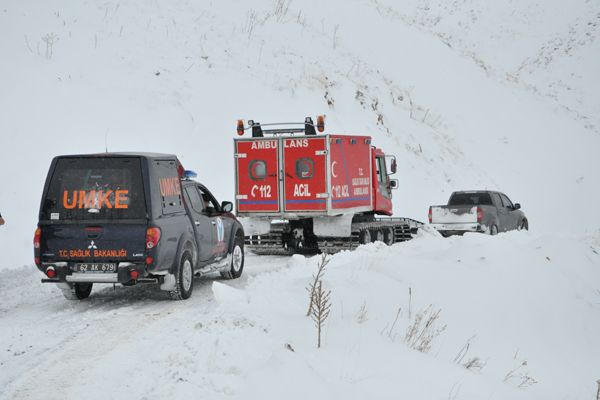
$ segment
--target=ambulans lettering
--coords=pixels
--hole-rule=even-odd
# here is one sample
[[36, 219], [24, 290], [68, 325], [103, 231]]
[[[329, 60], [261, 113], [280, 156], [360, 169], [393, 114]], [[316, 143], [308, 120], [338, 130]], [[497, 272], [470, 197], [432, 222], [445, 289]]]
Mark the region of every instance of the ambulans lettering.
[[291, 139], [289, 140], [285, 140], [284, 143], [284, 148], [299, 148], [308, 147], [308, 139]]
[[178, 177], [171, 177], [169, 178], [161, 178], [159, 181], [161, 196], [165, 197], [174, 196], [181, 196], [181, 186]]
[[294, 187], [294, 197], [310, 197], [311, 193], [309, 191], [309, 185], [307, 184], [295, 184]]
[[275, 149], [277, 148], [277, 141], [259, 140], [261, 141], [256, 141], [252, 142], [251, 149], [254, 150]]
[[121, 209], [125, 209], [129, 208], [129, 190], [110, 190], [104, 191], [88, 190], [75, 190], [71, 191], [65, 190], [63, 193], [63, 207], [66, 209], [86, 209], [95, 208], [99, 209], [104, 208], [113, 209], [111, 208]]

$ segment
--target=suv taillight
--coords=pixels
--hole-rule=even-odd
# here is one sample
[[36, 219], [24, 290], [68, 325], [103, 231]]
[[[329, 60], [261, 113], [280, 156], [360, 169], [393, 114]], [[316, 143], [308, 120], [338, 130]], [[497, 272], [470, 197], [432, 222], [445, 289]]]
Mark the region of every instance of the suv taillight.
[[146, 235], [146, 248], [149, 249], [156, 247], [161, 237], [161, 232], [160, 228], [156, 227], [149, 227], [151, 228], [147, 228]]
[[480, 223], [482, 222], [483, 218], [483, 210], [479, 207], [477, 207], [477, 222]]
[[429, 223], [432, 223], [432, 207], [429, 208], [428, 217]]
[[39, 256], [40, 248], [41, 236], [42, 232], [41, 228], [38, 227], [35, 232], [33, 241], [34, 247], [34, 254], [35, 264], [38, 266], [42, 265], [41, 264], [41, 260]]
[[49, 278], [55, 278], [57, 274], [55, 268], [51, 266], [49, 266], [46, 270], [46, 274], [48, 277]]

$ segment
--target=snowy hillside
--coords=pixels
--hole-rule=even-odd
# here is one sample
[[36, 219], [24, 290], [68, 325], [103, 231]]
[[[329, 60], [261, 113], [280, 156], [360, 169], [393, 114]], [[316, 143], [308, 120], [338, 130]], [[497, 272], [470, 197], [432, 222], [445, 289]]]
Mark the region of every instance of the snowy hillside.
[[[451, 190], [488, 187], [505, 191], [514, 201], [521, 202], [534, 230], [596, 233], [600, 224], [600, 208], [586, 206], [599, 198], [597, 150], [600, 146], [599, 109], [594, 97], [598, 87], [597, 5], [592, 2], [501, 2], [470, 2], [452, 7], [414, 0], [391, 6], [381, 2], [233, 2], [203, 3], [180, 0], [161, 4], [120, 1], [86, 4], [4, 1], [0, 9], [0, 44], [4, 61], [0, 63], [1, 109], [0, 130], [5, 145], [0, 172], [0, 210], [9, 222], [0, 232], [0, 269], [31, 263], [31, 243], [41, 191], [50, 160], [56, 154], [128, 150], [173, 152], [223, 199], [232, 199], [232, 140], [236, 118], [270, 121], [301, 120], [304, 116], [326, 113], [328, 131], [374, 135], [376, 144], [400, 158], [400, 187], [395, 200], [396, 214], [425, 220], [429, 204], [445, 203]], [[546, 67], [530, 62], [556, 38], [568, 43], [572, 26], [580, 27], [583, 38], [571, 52], [559, 52]], [[565, 85], [572, 87], [570, 98], [562, 95]]]
[[[593, 399], [600, 379], [600, 160], [600, 104], [597, 100], [600, 89], [600, 6], [597, 1], [500, 1], [382, 0], [360, 1], [193, 1], [143, 2], [111, 0], [93, 2], [1, 0], [0, 5], [0, 133], [3, 145], [0, 157], [0, 211], [7, 221], [0, 231], [0, 399], [97, 398], [254, 398], [569, 399]], [[54, 286], [39, 284], [40, 274], [32, 264], [32, 238], [46, 172], [54, 155], [111, 151], [173, 152], [222, 200], [233, 199], [233, 140], [237, 118], [266, 122], [299, 120], [324, 113], [327, 133], [372, 134], [375, 145], [398, 157], [400, 189], [394, 192], [394, 214], [426, 221], [428, 205], [445, 203], [453, 190], [486, 188], [502, 190], [523, 206], [532, 230], [492, 236], [476, 235], [445, 239], [425, 230], [413, 241], [387, 248], [377, 243], [331, 257], [323, 283], [332, 293], [332, 314], [324, 329], [322, 349], [316, 349], [316, 331], [306, 312], [308, 298], [306, 290], [320, 258], [247, 257], [243, 278], [228, 282], [212, 277], [197, 279], [191, 300], [175, 303], [151, 286], [128, 288], [97, 285], [88, 301], [68, 303]], [[431, 347], [422, 352], [405, 336], [422, 311], [440, 312], [431, 329]]]

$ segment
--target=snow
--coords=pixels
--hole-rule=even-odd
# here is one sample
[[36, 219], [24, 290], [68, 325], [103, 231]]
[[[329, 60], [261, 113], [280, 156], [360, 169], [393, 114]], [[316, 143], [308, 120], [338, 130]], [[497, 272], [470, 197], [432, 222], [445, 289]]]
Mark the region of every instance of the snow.
[[[56, 288], [38, 283], [38, 273], [32, 267], [1, 272], [2, 292], [7, 301], [0, 306], [0, 329], [4, 350], [0, 354], [0, 398], [71, 398], [84, 391], [89, 398], [164, 398], [168, 397], [251, 398], [395, 398], [533, 399], [562, 398], [569, 399], [592, 398], [600, 364], [598, 293], [600, 249], [576, 237], [539, 235], [521, 231], [492, 236], [473, 234], [445, 239], [434, 233], [422, 232], [416, 240], [388, 247], [379, 242], [333, 256], [324, 273], [324, 287], [332, 292], [332, 313], [324, 328], [322, 348], [316, 349], [316, 328], [306, 314], [309, 298], [306, 290], [321, 257], [247, 257], [246, 273], [241, 280], [226, 281], [213, 277], [196, 279], [194, 296], [186, 302], [174, 302], [152, 286], [129, 288], [96, 288], [88, 302], [66, 302]], [[430, 306], [441, 310], [435, 328], [446, 328], [433, 340], [431, 350], [425, 354], [408, 347], [404, 337], [416, 314]], [[470, 370], [461, 365], [478, 356], [484, 367]], [[470, 346], [459, 364], [455, 359], [468, 342]], [[518, 388], [528, 376], [537, 383]]]
[[[424, 0], [316, 1], [141, 2], [108, 0], [98, 4], [7, 0], [0, 3], [0, 133], [4, 147], [0, 160], [0, 211], [8, 223], [0, 229], [0, 398], [115, 398], [313, 398], [518, 399], [590, 399], [595, 395], [600, 361], [599, 269], [600, 265], [600, 168], [599, 50], [600, 9], [596, 1], [483, 1], [451, 2]], [[320, 257], [247, 257], [243, 278], [229, 282], [213, 276], [196, 280], [192, 299], [175, 303], [153, 286], [126, 287], [98, 286], [86, 302], [67, 302], [56, 287], [39, 283], [41, 275], [32, 265], [32, 238], [47, 168], [55, 155], [109, 151], [173, 152], [222, 200], [233, 199], [232, 141], [238, 117], [264, 122], [294, 121], [326, 112], [326, 132], [371, 135], [376, 145], [398, 158], [400, 189], [394, 192], [394, 214], [426, 221], [429, 204], [445, 204], [451, 191], [467, 189], [500, 190], [522, 205], [532, 230], [491, 236], [473, 234], [445, 239], [427, 229], [415, 240], [388, 248], [378, 243], [333, 256], [325, 272], [324, 287], [332, 292], [332, 315], [325, 325], [322, 349], [316, 349], [316, 329], [305, 315], [308, 304], [307, 288]], [[403, 337], [417, 314], [429, 306], [441, 312], [435, 326], [442, 330], [426, 354], [410, 348]], [[484, 367], [467, 369], [462, 365], [476, 356]], [[460, 363], [454, 361], [468, 342], [468, 350]]]
[[477, 223], [477, 206], [473, 207], [468, 210], [464, 208], [460, 210], [462, 213], [454, 212], [452, 208], [446, 208], [442, 206], [432, 206], [431, 209], [432, 219], [432, 223], [438, 223], [442, 224], [449, 223]]

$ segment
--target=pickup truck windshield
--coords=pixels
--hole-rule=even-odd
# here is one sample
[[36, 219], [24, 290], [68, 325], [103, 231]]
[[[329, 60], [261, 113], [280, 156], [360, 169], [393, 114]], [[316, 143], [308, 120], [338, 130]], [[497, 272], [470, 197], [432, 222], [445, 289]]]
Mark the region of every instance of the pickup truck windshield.
[[59, 159], [53, 172], [46, 197], [42, 206], [41, 218], [45, 220], [89, 220], [112, 219], [141, 219], [146, 217], [146, 207], [144, 195], [140, 163], [139, 158], [101, 157], [95, 158], [67, 158]]
[[491, 197], [489, 193], [485, 193], [456, 193], [452, 195], [448, 203], [449, 206], [470, 205], [470, 206], [487, 205], [493, 205]]

